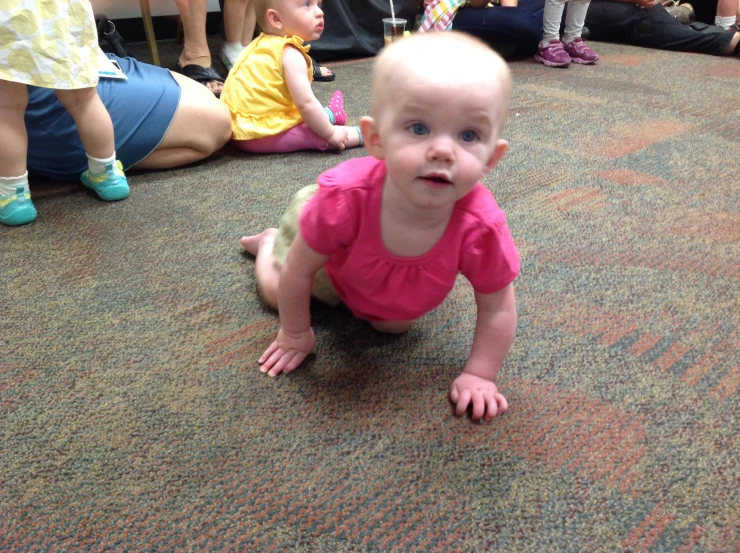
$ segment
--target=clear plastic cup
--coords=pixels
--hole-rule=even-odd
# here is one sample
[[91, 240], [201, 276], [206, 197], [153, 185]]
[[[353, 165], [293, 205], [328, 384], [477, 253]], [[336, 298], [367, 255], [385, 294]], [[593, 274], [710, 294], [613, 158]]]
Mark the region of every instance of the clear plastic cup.
[[403, 37], [404, 35], [406, 23], [406, 19], [396, 18], [383, 18], [384, 40], [385, 44], [388, 44]]

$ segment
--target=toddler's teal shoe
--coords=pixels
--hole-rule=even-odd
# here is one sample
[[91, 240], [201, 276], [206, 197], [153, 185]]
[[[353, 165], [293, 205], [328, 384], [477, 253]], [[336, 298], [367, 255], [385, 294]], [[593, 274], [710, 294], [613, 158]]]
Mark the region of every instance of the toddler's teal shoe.
[[101, 174], [91, 174], [89, 169], [82, 173], [81, 180], [84, 186], [91, 189], [104, 201], [115, 201], [122, 200], [128, 197], [130, 193], [130, 189], [120, 161], [117, 160], [106, 165], [106, 172]]
[[17, 185], [15, 194], [0, 196], [0, 223], [10, 226], [17, 226], [29, 223], [37, 218], [37, 211], [31, 200], [30, 194], [25, 191], [25, 185]]

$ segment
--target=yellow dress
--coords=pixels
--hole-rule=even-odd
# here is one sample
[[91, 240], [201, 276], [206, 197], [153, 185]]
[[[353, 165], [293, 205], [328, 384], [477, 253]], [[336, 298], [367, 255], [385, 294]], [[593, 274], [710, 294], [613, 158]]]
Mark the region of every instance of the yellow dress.
[[276, 135], [304, 122], [295, 104], [286, 84], [282, 64], [282, 53], [287, 44], [298, 48], [307, 60], [307, 74], [310, 82], [313, 78], [311, 61], [308, 55], [309, 46], [303, 44], [303, 40], [297, 36], [283, 37], [262, 33], [248, 45], [237, 60], [227, 78], [220, 98], [230, 109], [232, 121], [232, 138], [239, 140], [248, 140]]
[[96, 86], [98, 81], [98, 42], [93, 13], [89, 0], [0, 0], [0, 79], [42, 87], [60, 89], [76, 89]]

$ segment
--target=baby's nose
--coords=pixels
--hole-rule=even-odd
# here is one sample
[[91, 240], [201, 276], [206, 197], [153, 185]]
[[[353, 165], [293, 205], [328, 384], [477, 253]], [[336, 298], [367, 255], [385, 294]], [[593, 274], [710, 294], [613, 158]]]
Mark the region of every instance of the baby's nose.
[[448, 137], [441, 136], [433, 139], [429, 152], [430, 159], [440, 159], [449, 160], [454, 159], [454, 142]]

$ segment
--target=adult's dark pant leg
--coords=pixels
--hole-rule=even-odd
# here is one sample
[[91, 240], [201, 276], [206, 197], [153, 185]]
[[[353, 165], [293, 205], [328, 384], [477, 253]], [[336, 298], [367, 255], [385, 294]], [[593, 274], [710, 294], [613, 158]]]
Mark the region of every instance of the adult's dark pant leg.
[[505, 57], [513, 58], [533, 55], [537, 50], [538, 44], [542, 37], [542, 15], [544, 7], [544, 0], [520, 0], [518, 7], [505, 7], [497, 6], [479, 9], [471, 8], [463, 8], [458, 11], [453, 22], [453, 29], [473, 35], [490, 45]]
[[612, 0], [594, 0], [589, 7], [585, 24], [590, 29], [590, 40], [623, 43], [638, 46], [658, 49], [719, 55], [727, 54], [733, 33], [700, 32], [681, 24], [660, 5], [647, 8], [642, 8], [633, 4]]

